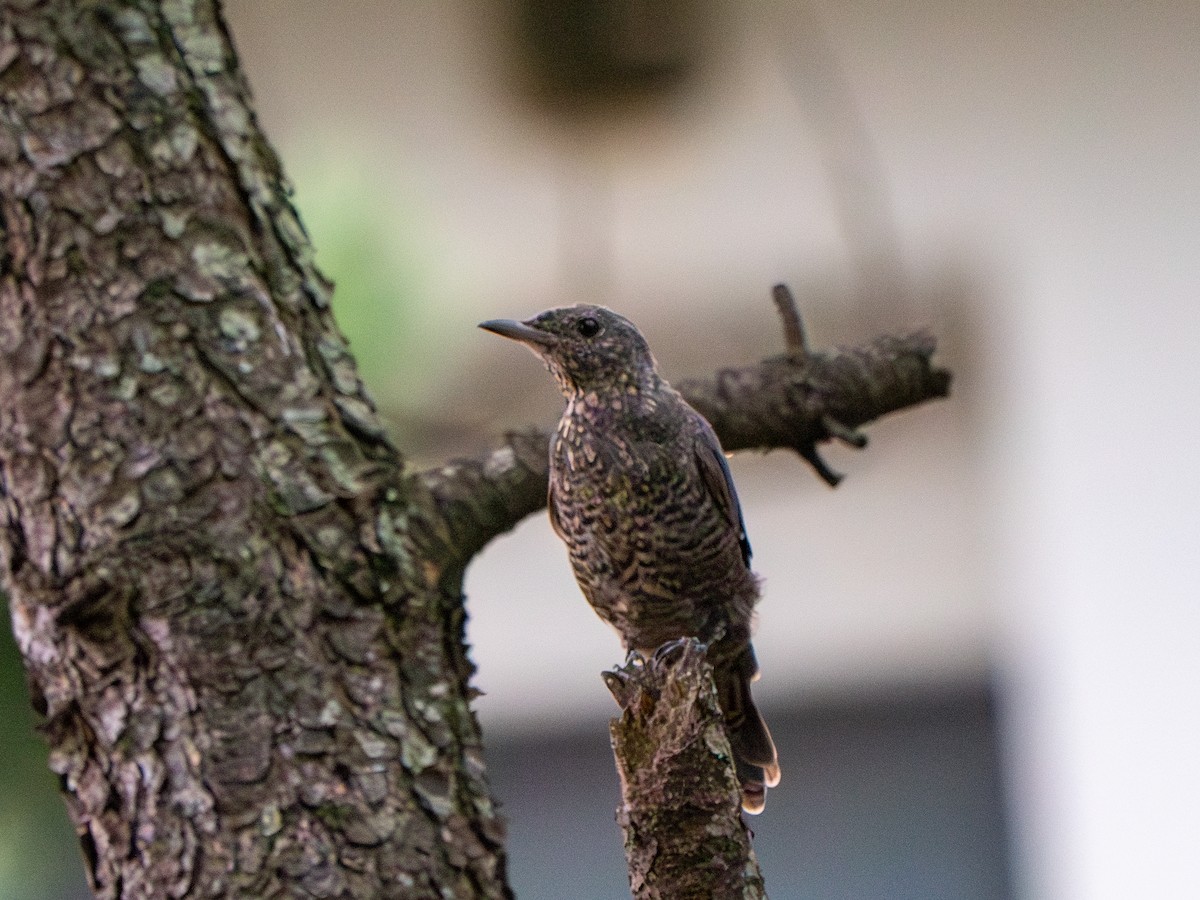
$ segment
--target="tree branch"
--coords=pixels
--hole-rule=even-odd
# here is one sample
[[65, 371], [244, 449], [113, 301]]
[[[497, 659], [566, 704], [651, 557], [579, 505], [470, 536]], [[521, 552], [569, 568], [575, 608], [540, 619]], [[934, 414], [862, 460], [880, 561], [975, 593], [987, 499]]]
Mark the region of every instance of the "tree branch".
[[[713, 425], [726, 451], [786, 448], [797, 452], [831, 487], [842, 479], [821, 458], [817, 446], [832, 439], [860, 448], [867, 443], [859, 428], [885, 415], [948, 395], [951, 373], [931, 363], [937, 342], [926, 331], [902, 336], [884, 335], [858, 348], [812, 351], [807, 348], [800, 319], [789, 291], [780, 284], [774, 295], [783, 320], [787, 352], [752, 365], [722, 369], [709, 378], [680, 380], [675, 386]], [[549, 433], [530, 429], [508, 434], [502, 445], [479, 458], [460, 460], [423, 472], [418, 477], [436, 500], [465, 563], [494, 537], [514, 527], [520, 520], [546, 504]]]
[[456, 552], [456, 565], [461, 568], [493, 538], [511, 529], [526, 516], [545, 506], [547, 497], [549, 433], [543, 429], [528, 428], [507, 433], [501, 445], [483, 456], [471, 459], [458, 459], [418, 474], [417, 479], [433, 497], [446, 525]]
[[690, 638], [664, 645], [649, 661], [635, 654], [626, 665], [603, 675], [623, 712], [609, 727], [623, 793], [617, 817], [623, 831], [633, 896], [638, 900], [671, 900], [688, 897], [741, 898], [752, 900], [767, 897], [748, 831], [739, 814], [742, 795], [704, 646]]

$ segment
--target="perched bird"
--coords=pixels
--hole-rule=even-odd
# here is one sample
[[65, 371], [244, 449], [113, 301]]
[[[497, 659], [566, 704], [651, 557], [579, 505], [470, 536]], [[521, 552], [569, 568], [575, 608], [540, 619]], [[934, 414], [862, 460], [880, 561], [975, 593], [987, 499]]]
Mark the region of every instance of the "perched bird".
[[566, 544], [577, 582], [594, 611], [618, 631], [627, 650], [649, 656], [666, 643], [689, 635], [706, 643], [743, 793], [743, 809], [754, 814], [763, 811], [766, 788], [779, 783], [780, 771], [773, 740], [752, 699], [750, 685], [759, 672], [751, 641], [752, 610], [759, 594], [758, 581], [748, 568], [751, 554], [733, 481], [717, 438], [708, 422], [663, 378], [643, 336], [630, 321], [604, 307], [585, 305], [548, 310], [526, 321], [491, 320], [479, 327], [524, 344], [545, 362], [567, 401], [551, 445], [548, 509], [553, 528]]

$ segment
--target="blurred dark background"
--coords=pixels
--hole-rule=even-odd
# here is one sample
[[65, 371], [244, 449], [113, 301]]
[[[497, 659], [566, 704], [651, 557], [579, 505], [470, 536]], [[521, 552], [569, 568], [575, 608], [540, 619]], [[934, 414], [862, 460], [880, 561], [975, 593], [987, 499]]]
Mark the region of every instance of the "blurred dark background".
[[[935, 691], [767, 711], [785, 770], [785, 781], [771, 794], [765, 814], [749, 820], [757, 852], [772, 898], [889, 898], [893, 900], [1001, 900], [1012, 897], [994, 720], [987, 690], [964, 688], [948, 692]], [[533, 738], [496, 740], [488, 747], [493, 782], [510, 824], [511, 875], [514, 888], [522, 900], [629, 897], [625, 861], [614, 816], [620, 793], [603, 722]]]

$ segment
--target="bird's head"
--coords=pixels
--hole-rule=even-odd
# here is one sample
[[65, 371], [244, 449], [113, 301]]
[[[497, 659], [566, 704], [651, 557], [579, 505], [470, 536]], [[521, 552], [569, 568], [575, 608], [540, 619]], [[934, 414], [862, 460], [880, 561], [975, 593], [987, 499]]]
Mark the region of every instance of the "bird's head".
[[511, 320], [492, 320], [481, 323], [479, 327], [524, 344], [545, 362], [565, 395], [640, 386], [644, 380], [656, 376], [656, 364], [644, 338], [632, 322], [604, 307], [591, 305], [579, 305], [548, 310], [523, 322]]

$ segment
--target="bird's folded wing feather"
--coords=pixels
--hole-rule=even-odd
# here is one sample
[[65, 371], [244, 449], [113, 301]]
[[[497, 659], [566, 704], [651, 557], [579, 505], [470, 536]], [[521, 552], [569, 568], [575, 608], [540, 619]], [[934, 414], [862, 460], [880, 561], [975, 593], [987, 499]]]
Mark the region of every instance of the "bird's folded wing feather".
[[700, 473], [708, 491], [719, 508], [737, 532], [745, 564], [749, 566], [751, 551], [736, 491], [728, 465], [715, 435], [707, 424], [703, 422], [697, 437], [695, 447], [695, 455]]

